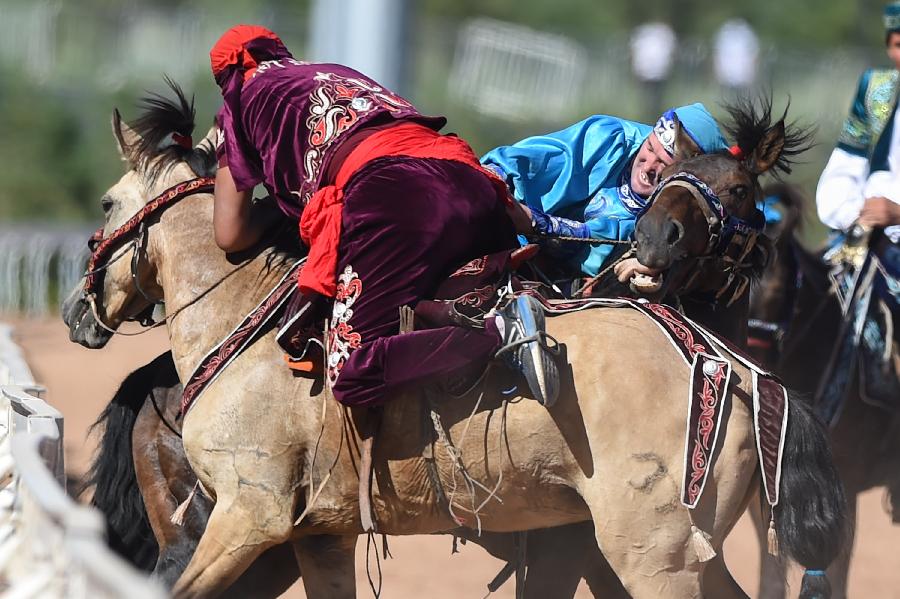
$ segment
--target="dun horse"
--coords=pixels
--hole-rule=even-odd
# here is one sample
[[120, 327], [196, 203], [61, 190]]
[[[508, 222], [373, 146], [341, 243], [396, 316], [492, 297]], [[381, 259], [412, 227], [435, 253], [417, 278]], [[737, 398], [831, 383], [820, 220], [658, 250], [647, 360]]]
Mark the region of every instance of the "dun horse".
[[[636, 310], [616, 308], [576, 312], [549, 320], [548, 332], [564, 344], [568, 369], [558, 403], [549, 411], [536, 403], [501, 393], [511, 382], [507, 374], [491, 369], [480, 387], [464, 398], [429, 394], [429, 404], [447, 432], [444, 446], [422, 430], [429, 410], [415, 392], [388, 402], [374, 453], [374, 508], [379, 529], [392, 535], [443, 531], [457, 526], [439, 492], [474, 480], [492, 491], [486, 496], [466, 496], [474, 514], [457, 509], [457, 517], [487, 530], [516, 531], [593, 520], [597, 544], [633, 597], [688, 596], [744, 597], [719, 561], [702, 561], [691, 543], [703, 530], [716, 551], [757, 489], [757, 456], [753, 431], [751, 371], [735, 360], [715, 457], [702, 499], [694, 510], [680, 509], [677, 475], [683, 468], [685, 408], [691, 381], [678, 353], [653, 322]], [[216, 503], [197, 549], [174, 590], [178, 597], [212, 596], [223, 591], [266, 549], [289, 541], [293, 546], [310, 597], [354, 597], [353, 545], [361, 527], [357, 497], [360, 438], [352, 414], [335, 406], [317, 381], [293, 377], [282, 365], [279, 351], [268, 331], [217, 377], [184, 418], [184, 446], [191, 465]], [[63, 310], [74, 341], [101, 348], [121, 321], [138, 316], [155, 300], [165, 300], [176, 368], [182, 381], [288, 271], [290, 258], [269, 247], [235, 266], [214, 245], [211, 233], [212, 196], [200, 193], [172, 205], [144, 230], [144, 242], [123, 246], [106, 268], [98, 297], [74, 294]], [[840, 550], [845, 523], [840, 487], [831, 468], [824, 434], [801, 402], [790, 401], [781, 496], [775, 517], [784, 553], [811, 569], [823, 569]], [[106, 235], [134, 217], [154, 195], [193, 177], [198, 153], [174, 147], [159, 151], [159, 143], [171, 130], [139, 135], [116, 118], [113, 130], [130, 171], [103, 197]], [[747, 156], [747, 165], [758, 174], [776, 162], [781, 153], [770, 143]], [[816, 575], [806, 579], [804, 594], [811, 597], [825, 581]]]

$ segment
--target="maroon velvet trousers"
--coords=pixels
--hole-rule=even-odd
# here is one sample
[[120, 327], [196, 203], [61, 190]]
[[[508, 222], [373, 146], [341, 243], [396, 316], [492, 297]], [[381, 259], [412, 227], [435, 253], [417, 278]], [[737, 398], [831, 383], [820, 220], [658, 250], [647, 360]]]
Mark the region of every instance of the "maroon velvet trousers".
[[439, 284], [459, 267], [473, 258], [516, 246], [515, 233], [501, 198], [485, 175], [470, 166], [450, 160], [392, 157], [377, 159], [356, 173], [344, 190], [341, 237], [338, 255], [338, 286], [328, 342], [326, 372], [337, 400], [346, 405], [376, 406], [408, 386], [453, 373], [476, 362], [486, 362], [499, 347], [500, 339], [492, 321], [483, 330], [449, 326], [399, 335], [399, 306], [415, 306], [418, 301], [432, 297]]

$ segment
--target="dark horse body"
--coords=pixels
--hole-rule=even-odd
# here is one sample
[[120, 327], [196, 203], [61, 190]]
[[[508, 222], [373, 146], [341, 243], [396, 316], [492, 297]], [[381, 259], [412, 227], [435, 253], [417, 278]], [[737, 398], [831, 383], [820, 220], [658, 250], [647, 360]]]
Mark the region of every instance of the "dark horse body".
[[[816, 392], [831, 354], [838, 342], [843, 317], [821, 256], [806, 249], [797, 239], [796, 233], [803, 211], [803, 196], [796, 190], [784, 185], [771, 191], [779, 197], [785, 217], [776, 237], [777, 260], [765, 275], [753, 298], [751, 316], [775, 334], [756, 336], [751, 349], [762, 362], [777, 372], [789, 387], [812, 394]], [[869, 488], [887, 487], [894, 523], [900, 523], [900, 412], [890, 412], [862, 401], [855, 381], [840, 417], [830, 431], [834, 459], [846, 491], [851, 519], [855, 513], [858, 495]], [[761, 597], [768, 599], [783, 598], [785, 593], [783, 567], [767, 559], [760, 579]], [[828, 570], [834, 586], [834, 597], [846, 597], [851, 544]]]

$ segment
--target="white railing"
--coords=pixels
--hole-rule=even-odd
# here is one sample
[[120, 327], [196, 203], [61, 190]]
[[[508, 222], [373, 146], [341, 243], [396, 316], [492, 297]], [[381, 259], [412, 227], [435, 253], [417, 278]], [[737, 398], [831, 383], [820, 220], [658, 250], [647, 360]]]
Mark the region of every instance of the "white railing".
[[161, 588], [110, 551], [105, 544], [105, 526], [101, 514], [92, 508], [76, 504], [66, 495], [63, 447], [63, 415], [39, 397], [43, 390], [35, 381], [21, 353], [11, 340], [9, 327], [0, 323], [0, 596], [7, 599], [110, 598], [160, 599], [167, 596]]

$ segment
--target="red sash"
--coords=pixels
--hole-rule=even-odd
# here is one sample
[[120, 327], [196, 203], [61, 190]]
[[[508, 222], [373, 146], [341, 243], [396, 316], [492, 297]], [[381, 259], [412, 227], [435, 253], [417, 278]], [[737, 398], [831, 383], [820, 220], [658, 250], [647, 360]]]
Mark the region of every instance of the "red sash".
[[395, 156], [408, 156], [414, 158], [431, 158], [453, 160], [467, 164], [485, 173], [495, 185], [498, 195], [506, 201], [510, 201], [506, 184], [492, 172], [483, 168], [469, 145], [463, 140], [453, 135], [442, 135], [427, 127], [416, 123], [402, 122], [373, 134], [364, 140], [346, 157], [335, 178], [334, 184], [318, 188], [303, 211], [300, 223], [300, 237], [309, 248], [307, 261], [298, 278], [298, 285], [303, 293], [315, 292], [333, 298], [336, 292], [337, 264], [343, 202], [343, 188], [354, 174], [369, 162], [380, 157]]

